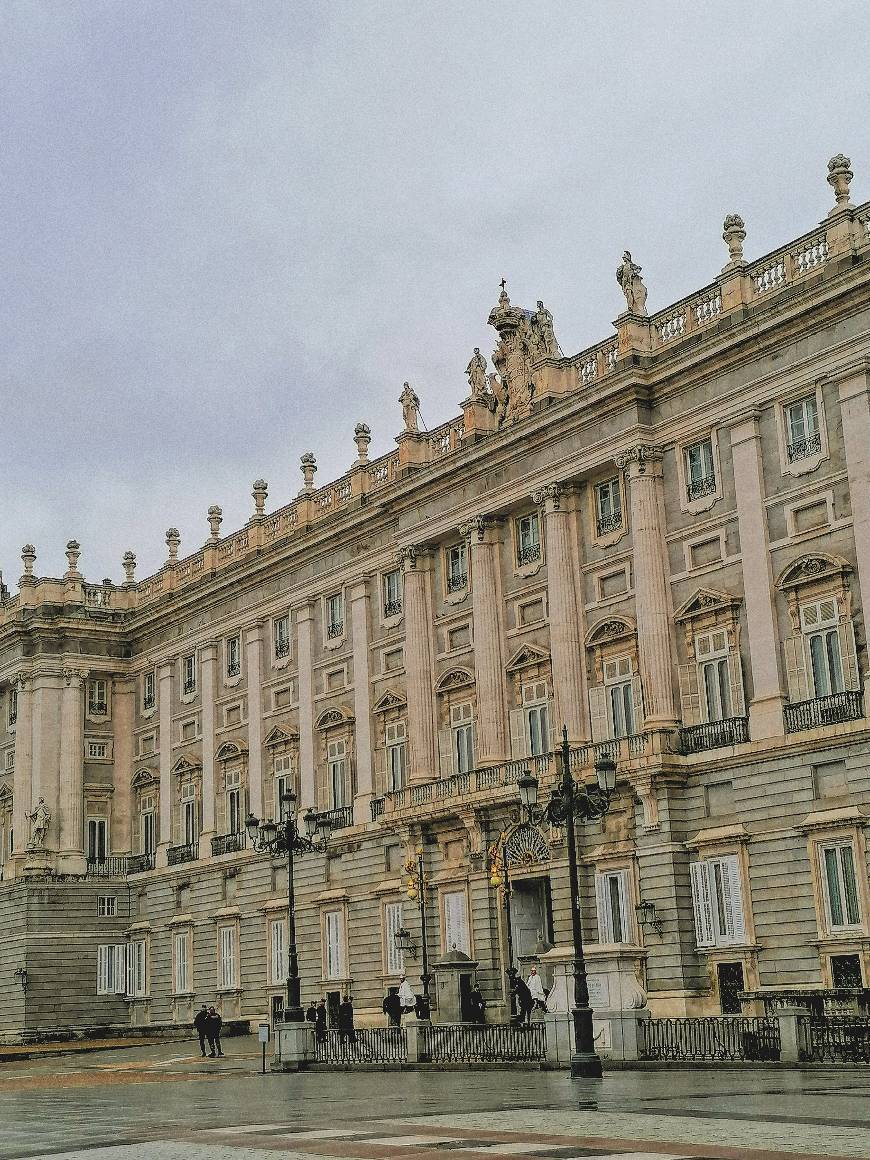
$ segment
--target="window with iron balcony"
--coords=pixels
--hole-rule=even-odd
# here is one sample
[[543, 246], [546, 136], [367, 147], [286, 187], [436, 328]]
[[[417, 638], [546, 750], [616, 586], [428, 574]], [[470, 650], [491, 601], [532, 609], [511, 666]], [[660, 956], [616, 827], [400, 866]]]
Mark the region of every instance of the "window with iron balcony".
[[599, 537], [609, 534], [621, 528], [623, 523], [620, 486], [618, 477], [595, 486], [596, 516], [596, 529]]
[[155, 677], [153, 672], [148, 672], [143, 675], [142, 695], [142, 704], [143, 710], [147, 711], [155, 708]]
[[687, 497], [690, 502], [715, 493], [717, 489], [712, 443], [709, 437], [685, 448], [686, 485]]
[[13, 688], [9, 690], [8, 711], [8, 715], [7, 719], [10, 726], [14, 726], [17, 721], [17, 716], [18, 696], [17, 689]]
[[383, 605], [385, 617], [398, 616], [402, 611], [403, 605], [402, 601], [401, 574], [399, 570], [394, 570], [384, 574], [383, 579]]
[[227, 640], [225, 648], [226, 666], [226, 673], [227, 677], [235, 677], [240, 675], [241, 668], [240, 661], [240, 641], [238, 637], [232, 637]]
[[447, 555], [447, 592], [451, 593], [465, 589], [468, 584], [468, 575], [465, 543], [450, 546]]
[[343, 596], [340, 592], [327, 598], [327, 637], [332, 640], [342, 636], [344, 632], [344, 615]]
[[791, 404], [784, 408], [787, 431], [787, 455], [790, 463], [821, 454], [822, 450], [817, 401], [814, 393]]
[[288, 615], [275, 620], [273, 626], [274, 655], [276, 659], [287, 657], [290, 651], [289, 618]]
[[195, 655], [190, 655], [183, 658], [182, 665], [182, 687], [184, 696], [196, 692], [196, 659]]
[[539, 516], [536, 512], [526, 516], [520, 517], [516, 522], [517, 558], [518, 564], [521, 566], [533, 563], [541, 559], [541, 548]]

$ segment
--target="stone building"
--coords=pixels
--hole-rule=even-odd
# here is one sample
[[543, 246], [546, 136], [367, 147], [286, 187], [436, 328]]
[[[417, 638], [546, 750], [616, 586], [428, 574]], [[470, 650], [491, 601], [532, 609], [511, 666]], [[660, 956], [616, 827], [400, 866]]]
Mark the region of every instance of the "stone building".
[[210, 508], [208, 541], [187, 557], [173, 528], [160, 572], [137, 582], [133, 553], [125, 555], [123, 584], [86, 582], [74, 540], [62, 578], [39, 577], [29, 544], [17, 590], [0, 604], [0, 1032], [6, 1039], [124, 1024], [187, 1022], [199, 1001], [219, 1001], [226, 1017], [260, 1018], [280, 1008], [285, 973], [286, 862], [250, 848], [244, 817], [275, 818], [285, 788], [334, 819], [329, 849], [297, 860], [297, 904], [304, 999], [352, 989], [359, 1015], [374, 1018], [403, 967], [417, 987], [420, 953], [403, 961], [392, 936], [403, 925], [420, 947], [419, 912], [406, 896], [406, 860], [423, 850], [427, 939], [433, 959], [456, 948], [474, 957], [492, 1018], [503, 1012], [506, 939], [501, 895], [490, 883], [491, 847], [508, 832], [515, 953], [524, 962], [546, 943], [565, 946], [570, 932], [564, 836], [556, 829], [516, 825], [516, 776], [531, 767], [545, 796], [558, 774], [554, 745], [566, 725], [575, 777], [589, 780], [598, 753], [617, 759], [618, 791], [607, 819], [581, 828], [582, 908], [591, 961], [628, 962], [655, 1015], [734, 1011], [737, 992], [870, 984], [870, 912], [865, 825], [870, 812], [870, 740], [862, 695], [867, 666], [863, 596], [870, 582], [870, 206], [849, 203], [849, 160], [839, 155], [828, 166], [836, 203], [819, 226], [756, 262], [743, 259], [744, 222], [726, 218], [727, 265], [705, 288], [650, 316], [640, 267], [626, 253], [617, 276], [628, 306], [606, 341], [571, 357], [561, 353], [547, 308], [518, 309], [503, 290], [488, 319], [498, 335], [492, 370], [475, 350], [462, 416], [430, 432], [419, 430], [416, 393], [406, 384], [397, 451], [370, 462], [368, 427], [357, 425], [355, 462], [339, 481], [316, 488], [314, 454], [302, 456], [303, 489], [290, 505], [268, 512], [266, 482], [254, 483], [251, 521], [225, 536], [220, 507]]

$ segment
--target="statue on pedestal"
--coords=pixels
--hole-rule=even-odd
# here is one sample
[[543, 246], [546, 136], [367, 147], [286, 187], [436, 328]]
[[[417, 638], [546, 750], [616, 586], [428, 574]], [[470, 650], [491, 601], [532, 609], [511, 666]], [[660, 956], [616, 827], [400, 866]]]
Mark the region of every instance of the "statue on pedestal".
[[487, 395], [487, 363], [485, 357], [480, 354], [479, 348], [475, 347], [473, 355], [466, 369], [466, 373], [471, 391], [472, 398], [479, 399]]
[[36, 806], [30, 813], [26, 813], [25, 816], [31, 824], [31, 835], [26, 847], [28, 851], [39, 851], [45, 849], [45, 842], [51, 819], [51, 812], [45, 803], [44, 799], [40, 797]]
[[625, 250], [621, 263], [616, 272], [616, 279], [625, 296], [628, 312], [641, 316], [647, 316], [646, 304], [647, 291], [641, 276], [641, 267], [632, 261], [631, 253]]
[[419, 429], [418, 420], [419, 398], [407, 381], [403, 385], [403, 391], [398, 400], [401, 405], [405, 432], [417, 433]]

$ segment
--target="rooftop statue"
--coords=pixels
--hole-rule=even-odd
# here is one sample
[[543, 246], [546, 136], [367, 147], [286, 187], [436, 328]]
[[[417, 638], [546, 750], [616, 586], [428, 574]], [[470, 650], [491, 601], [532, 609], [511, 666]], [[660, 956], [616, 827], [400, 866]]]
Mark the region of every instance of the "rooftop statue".
[[473, 355], [466, 368], [466, 373], [473, 398], [479, 399], [487, 394], [487, 361], [480, 353], [479, 348], [475, 347]]
[[403, 390], [398, 400], [402, 406], [403, 419], [405, 432], [417, 433], [419, 429], [418, 419], [419, 403], [419, 397], [407, 381], [403, 385]]
[[647, 316], [646, 303], [647, 291], [641, 276], [641, 267], [632, 261], [631, 253], [625, 250], [621, 263], [616, 272], [616, 279], [626, 297], [627, 309], [630, 313], [642, 316]]

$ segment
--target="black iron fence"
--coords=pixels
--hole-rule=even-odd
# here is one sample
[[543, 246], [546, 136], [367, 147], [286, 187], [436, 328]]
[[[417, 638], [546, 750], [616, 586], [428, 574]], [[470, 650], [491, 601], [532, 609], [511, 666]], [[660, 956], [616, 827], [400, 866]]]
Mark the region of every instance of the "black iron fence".
[[154, 852], [150, 852], [131, 855], [127, 857], [127, 865], [126, 869], [128, 874], [138, 873], [153, 870], [155, 866], [155, 856]]
[[773, 1018], [689, 1018], [653, 1019], [639, 1022], [640, 1058], [645, 1060], [676, 1061], [777, 1061], [780, 1056], [780, 1034], [778, 1021]]
[[244, 848], [246, 839], [245, 831], [239, 831], [233, 833], [215, 836], [211, 840], [211, 850], [213, 856], [219, 856], [227, 853], [240, 851]]
[[199, 855], [198, 846], [198, 842], [194, 842], [169, 847], [167, 853], [168, 866], [177, 865], [198, 860]]
[[357, 1029], [350, 1038], [335, 1030], [327, 1031], [326, 1038], [315, 1042], [315, 1062], [344, 1066], [360, 1064], [399, 1064], [407, 1062], [407, 1032], [399, 1027]]
[[799, 1017], [799, 1051], [802, 1061], [825, 1063], [870, 1063], [870, 1018], [857, 1016], [828, 1016], [823, 1018]]
[[341, 806], [324, 812], [329, 820], [331, 828], [334, 830], [351, 827], [353, 824], [353, 806]]
[[862, 694], [858, 691], [848, 690], [832, 695], [787, 705], [784, 708], [785, 729], [788, 734], [859, 719], [863, 716]]
[[128, 856], [123, 855], [94, 859], [87, 859], [86, 866], [86, 876], [92, 878], [110, 879], [126, 877], [128, 866]]
[[434, 1063], [469, 1062], [538, 1062], [546, 1060], [546, 1026], [542, 1023], [526, 1025], [432, 1025], [423, 1028], [421, 1050], [426, 1059]]
[[681, 747], [685, 755], [748, 742], [749, 738], [748, 719], [743, 716], [716, 721], [711, 721], [680, 729]]

